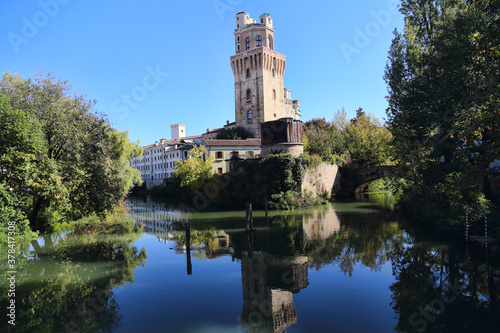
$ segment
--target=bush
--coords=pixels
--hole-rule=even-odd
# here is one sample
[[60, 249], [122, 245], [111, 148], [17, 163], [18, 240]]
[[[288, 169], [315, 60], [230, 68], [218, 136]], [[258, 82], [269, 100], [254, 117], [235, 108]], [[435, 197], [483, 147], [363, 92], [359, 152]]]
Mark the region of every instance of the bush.
[[24, 211], [25, 202], [17, 195], [9, 192], [7, 187], [2, 183], [0, 183], [0, 246], [8, 243], [9, 232], [11, 231], [13, 225], [15, 234], [10, 234], [10, 237], [14, 237], [16, 246], [20, 246], [38, 237], [38, 233], [31, 230], [28, 219]]
[[345, 158], [336, 154], [330, 154], [329, 157], [329, 162], [332, 164], [342, 164], [346, 162]]
[[406, 180], [402, 178], [392, 177], [386, 177], [384, 178], [378, 179], [370, 183], [368, 187], [368, 192], [373, 193], [391, 193], [395, 195], [401, 194], [406, 183]]
[[269, 202], [269, 206], [271, 209], [284, 210], [288, 210], [298, 208], [303, 208], [321, 205], [327, 203], [328, 201], [321, 197], [316, 196], [313, 192], [305, 190], [301, 197], [297, 192], [293, 191], [281, 192], [277, 194], [271, 195], [272, 201]]

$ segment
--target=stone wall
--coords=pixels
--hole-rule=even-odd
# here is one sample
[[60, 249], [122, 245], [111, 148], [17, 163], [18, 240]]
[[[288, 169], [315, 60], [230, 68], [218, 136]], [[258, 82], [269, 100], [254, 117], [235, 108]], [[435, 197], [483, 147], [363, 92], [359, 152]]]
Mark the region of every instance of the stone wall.
[[303, 144], [301, 143], [279, 143], [281, 144], [263, 145], [261, 147], [261, 154], [263, 158], [267, 157], [271, 154], [275, 152], [279, 152], [291, 154], [292, 156], [296, 157], [300, 156], [303, 152]]
[[327, 163], [321, 163], [318, 167], [311, 167], [307, 170], [301, 189], [302, 193], [306, 190], [313, 192], [317, 195], [321, 195], [322, 193], [327, 192], [329, 196], [331, 195], [333, 190], [340, 187], [340, 175], [338, 171], [338, 166]]

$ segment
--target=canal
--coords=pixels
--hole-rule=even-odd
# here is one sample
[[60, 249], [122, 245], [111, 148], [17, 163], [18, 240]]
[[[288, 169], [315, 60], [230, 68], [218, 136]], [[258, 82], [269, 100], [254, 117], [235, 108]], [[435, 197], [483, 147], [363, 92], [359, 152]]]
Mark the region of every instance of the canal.
[[[270, 213], [267, 221], [263, 212], [254, 211], [254, 232], [245, 232], [245, 212], [186, 213], [174, 208], [142, 199], [129, 199], [132, 217], [144, 227], [141, 234], [126, 236], [78, 236], [67, 233], [42, 237], [18, 255], [16, 289], [16, 327], [7, 328], [6, 319], [2, 320], [1, 331], [38, 332], [339, 332], [498, 332], [500, 315], [498, 307], [500, 270], [483, 249], [418, 230], [401, 220], [392, 212], [369, 200], [336, 203], [312, 209]], [[7, 288], [6, 261], [2, 259], [2, 290]], [[6, 291], [1, 294], [2, 309], [7, 307]]]

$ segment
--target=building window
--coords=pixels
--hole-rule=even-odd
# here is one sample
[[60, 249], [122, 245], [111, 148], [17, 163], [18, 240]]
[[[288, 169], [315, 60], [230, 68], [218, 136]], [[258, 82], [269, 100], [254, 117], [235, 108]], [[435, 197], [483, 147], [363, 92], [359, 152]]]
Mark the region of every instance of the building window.
[[240, 51], [240, 45], [238, 43], [237, 47], [237, 51]]
[[240, 37], [239, 34], [236, 38], [236, 41], [239, 42], [240, 41]]
[[252, 112], [250, 109], [247, 113], [247, 119], [252, 119]]
[[273, 67], [272, 72], [272, 77], [275, 77], [275, 70]]
[[254, 152], [252, 151], [247, 151], [247, 154], [249, 158], [253, 158], [254, 156]]
[[246, 70], [246, 77], [249, 78], [250, 76], [250, 70], [248, 67]]
[[276, 91], [277, 90], [273, 89], [272, 97], [275, 101], [276, 99]]
[[222, 168], [218, 168], [218, 174], [221, 175], [222, 175], [223, 171], [223, 169]]
[[262, 37], [259, 35], [257, 35], [256, 40], [256, 46], [262, 46]]
[[269, 35], [268, 38], [268, 46], [271, 50], [275, 49], [273, 47], [273, 41], [271, 35]]
[[249, 89], [248, 88], [246, 92], [247, 98], [247, 102], [251, 102], [251, 97], [252, 93], [251, 95], [251, 90]]
[[223, 159], [223, 152], [216, 152], [216, 158], [219, 159]]
[[249, 50], [250, 48], [250, 39], [248, 36], [246, 39], [246, 50]]

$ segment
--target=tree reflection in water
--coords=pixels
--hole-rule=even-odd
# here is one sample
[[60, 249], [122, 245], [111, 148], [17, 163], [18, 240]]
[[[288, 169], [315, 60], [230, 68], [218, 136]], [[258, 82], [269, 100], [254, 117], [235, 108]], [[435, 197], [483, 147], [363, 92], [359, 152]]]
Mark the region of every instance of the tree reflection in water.
[[[144, 248], [140, 251], [131, 244], [139, 235], [117, 236], [81, 236], [69, 234], [64, 236], [46, 236], [41, 240], [32, 242], [33, 251], [26, 249], [17, 257], [16, 266], [17, 271], [16, 288], [16, 326], [4, 327], [0, 330], [5, 331], [17, 328], [27, 332], [84, 332], [95, 331], [110, 332], [117, 328], [121, 320], [118, 306], [114, 299], [112, 288], [122, 284], [134, 282], [134, 270], [139, 264], [143, 265], [147, 256]], [[2, 260], [2, 272], [0, 277], [3, 290], [7, 290], [5, 262]], [[2, 308], [7, 307], [7, 293], [2, 293], [0, 303]], [[1, 325], [7, 325], [4, 319]]]
[[[204, 218], [203, 214], [194, 217], [191, 223], [191, 249], [198, 259], [210, 259], [226, 255], [241, 262], [243, 305], [240, 324], [250, 332], [281, 332], [301, 320], [294, 304], [294, 294], [308, 287], [310, 270], [321, 270], [327, 265], [334, 266], [347, 277], [356, 276], [356, 266], [367, 267], [374, 272], [391, 269], [395, 282], [389, 281], [393, 307], [398, 322], [395, 330], [401, 332], [494, 331], [500, 318], [497, 304], [499, 272], [485, 263], [481, 249], [473, 248], [469, 257], [465, 248], [448, 240], [433, 238], [426, 230], [422, 236], [396, 219], [393, 213], [379, 210], [370, 203], [340, 204], [338, 211], [329, 206], [303, 211], [280, 212], [272, 215], [270, 221], [255, 219], [256, 230], [251, 234], [244, 231], [244, 217], [238, 218], [232, 217]], [[185, 248], [184, 224], [171, 223], [169, 228], [163, 227], [154, 218], [149, 224], [160, 231], [154, 235], [175, 241], [178, 246]]]
[[[500, 273], [479, 259], [483, 256], [467, 256], [463, 247], [448, 246], [417, 242], [414, 238], [407, 237], [394, 247], [390, 254], [393, 267], [393, 273], [397, 281], [391, 285], [392, 297], [392, 306], [399, 318], [396, 330], [404, 332], [497, 332], [500, 316], [498, 305]], [[475, 252], [482, 251], [474, 248]]]

